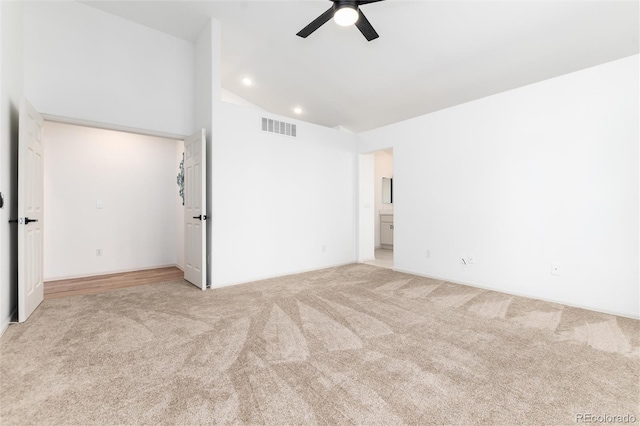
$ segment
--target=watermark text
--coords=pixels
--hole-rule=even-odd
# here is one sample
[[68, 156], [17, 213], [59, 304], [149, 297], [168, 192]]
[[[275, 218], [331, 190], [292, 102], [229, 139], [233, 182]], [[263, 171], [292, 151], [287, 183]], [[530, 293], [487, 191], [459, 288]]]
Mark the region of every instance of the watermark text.
[[597, 424], [632, 424], [637, 422], [637, 417], [632, 414], [604, 414], [582, 413], [576, 413], [576, 423]]

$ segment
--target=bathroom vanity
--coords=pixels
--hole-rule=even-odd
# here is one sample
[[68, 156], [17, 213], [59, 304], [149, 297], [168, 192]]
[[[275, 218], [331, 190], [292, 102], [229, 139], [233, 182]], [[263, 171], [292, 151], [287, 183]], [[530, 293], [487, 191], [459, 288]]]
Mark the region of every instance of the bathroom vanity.
[[393, 213], [386, 213], [380, 212], [380, 242], [381, 248], [389, 249], [393, 249], [393, 238], [394, 230]]

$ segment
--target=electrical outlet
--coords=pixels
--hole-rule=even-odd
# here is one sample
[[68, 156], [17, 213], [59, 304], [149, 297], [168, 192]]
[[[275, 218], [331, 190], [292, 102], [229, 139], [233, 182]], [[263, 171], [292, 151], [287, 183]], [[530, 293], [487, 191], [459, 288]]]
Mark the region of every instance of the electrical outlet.
[[97, 200], [99, 201], [96, 201], [96, 207], [97, 209], [101, 209], [103, 208], [103, 204], [101, 200]]
[[326, 252], [326, 245], [322, 245], [321, 250], [322, 252]]
[[431, 258], [430, 250], [427, 249], [425, 255], [426, 258]]
[[96, 256], [102, 256], [102, 249], [96, 249]]
[[552, 264], [551, 267], [551, 274], [559, 276], [560, 274], [560, 266], [556, 264]]

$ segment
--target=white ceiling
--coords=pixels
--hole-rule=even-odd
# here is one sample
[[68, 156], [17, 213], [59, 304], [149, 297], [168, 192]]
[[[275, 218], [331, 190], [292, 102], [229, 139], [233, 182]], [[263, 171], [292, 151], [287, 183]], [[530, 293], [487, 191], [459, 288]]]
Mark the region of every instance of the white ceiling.
[[[341, 126], [355, 132], [371, 129], [634, 54], [639, 52], [639, 4], [637, 0], [619, 1], [456, 1], [415, 1], [389, 0], [363, 6], [362, 10], [380, 35], [378, 39], [368, 43], [355, 27], [343, 28], [330, 21], [306, 39], [295, 36], [297, 32], [332, 5], [326, 0], [287, 1], [86, 1], [88, 5], [193, 42], [210, 17], [220, 20], [222, 31], [222, 86], [265, 110], [294, 118], [293, 107], [298, 104], [304, 109], [301, 119], [329, 127]], [[242, 86], [241, 78], [249, 75], [255, 83], [252, 87]]]

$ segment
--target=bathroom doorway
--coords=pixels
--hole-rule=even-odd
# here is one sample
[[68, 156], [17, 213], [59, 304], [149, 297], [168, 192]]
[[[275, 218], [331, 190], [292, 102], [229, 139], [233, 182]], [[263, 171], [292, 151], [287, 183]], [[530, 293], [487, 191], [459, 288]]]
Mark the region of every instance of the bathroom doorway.
[[377, 151], [373, 153], [373, 171], [374, 177], [373, 181], [374, 219], [373, 223], [374, 239], [374, 248], [375, 258], [364, 262], [365, 263], [377, 266], [393, 269], [394, 265], [394, 218], [393, 197], [394, 193], [393, 170], [393, 147], [388, 149]]

